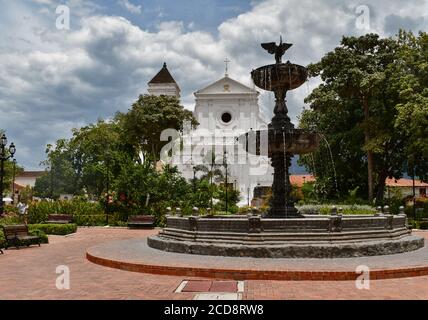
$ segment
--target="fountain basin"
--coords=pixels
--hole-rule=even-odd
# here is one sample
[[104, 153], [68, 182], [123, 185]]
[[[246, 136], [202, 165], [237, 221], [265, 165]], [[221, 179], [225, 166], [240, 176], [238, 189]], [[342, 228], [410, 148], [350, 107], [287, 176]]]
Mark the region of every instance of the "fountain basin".
[[402, 215], [330, 216], [305, 216], [293, 219], [265, 218], [258, 216], [251, 215], [247, 216], [193, 216], [187, 217], [167, 216], [167, 227], [161, 230], [158, 236], [148, 237], [148, 245], [156, 249], [174, 252], [226, 256], [277, 257], [305, 257], [309, 258], [348, 257], [392, 254], [415, 250], [424, 246], [424, 239], [411, 235], [411, 231], [406, 227], [406, 216]]
[[307, 79], [308, 74], [306, 68], [300, 65], [294, 64], [289, 62], [277, 64], [266, 65], [252, 71], [251, 76], [256, 86], [264, 90], [271, 91], [278, 89], [290, 90], [295, 89], [301, 86]]
[[266, 130], [262, 130], [252, 131], [243, 135], [238, 138], [241, 144], [248, 153], [256, 155], [268, 155], [270, 158], [273, 152], [284, 152], [295, 154], [304, 154], [316, 151], [319, 145], [319, 135], [314, 132], [301, 129], [282, 129], [280, 130], [271, 128]]

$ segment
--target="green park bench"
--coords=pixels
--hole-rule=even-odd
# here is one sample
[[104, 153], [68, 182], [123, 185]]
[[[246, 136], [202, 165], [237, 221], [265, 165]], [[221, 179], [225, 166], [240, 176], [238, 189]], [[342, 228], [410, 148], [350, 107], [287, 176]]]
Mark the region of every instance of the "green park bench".
[[20, 246], [26, 245], [28, 248], [32, 244], [38, 244], [40, 247], [41, 240], [39, 236], [33, 236], [29, 235], [28, 226], [26, 225], [4, 225], [3, 229], [5, 240], [4, 244], [6, 249], [14, 245], [18, 250]]
[[135, 216], [129, 216], [127, 224], [128, 228], [153, 228], [154, 226], [155, 221], [155, 217], [150, 215], [133, 215]]
[[72, 215], [64, 214], [52, 214], [48, 216], [48, 221], [47, 219], [46, 223], [51, 224], [67, 224], [72, 222], [73, 218], [73, 216]]

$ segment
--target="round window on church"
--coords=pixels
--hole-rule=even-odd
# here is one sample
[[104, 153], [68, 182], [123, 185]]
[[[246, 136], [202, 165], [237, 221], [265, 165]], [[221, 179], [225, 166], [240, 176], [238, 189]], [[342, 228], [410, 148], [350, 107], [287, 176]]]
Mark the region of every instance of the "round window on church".
[[224, 123], [229, 123], [232, 119], [232, 115], [228, 112], [226, 112], [222, 114], [221, 118]]

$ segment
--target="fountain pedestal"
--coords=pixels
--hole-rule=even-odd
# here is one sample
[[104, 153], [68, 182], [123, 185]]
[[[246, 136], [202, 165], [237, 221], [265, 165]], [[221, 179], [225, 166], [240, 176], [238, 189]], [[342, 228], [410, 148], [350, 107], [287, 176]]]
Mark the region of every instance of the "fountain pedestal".
[[290, 180], [289, 168], [291, 164], [292, 155], [288, 154], [284, 155], [279, 152], [274, 152], [271, 156], [272, 165], [274, 169], [274, 177], [272, 187], [272, 197], [270, 201], [270, 208], [266, 217], [281, 218], [279, 217], [290, 218], [301, 217], [294, 205], [294, 200], [291, 195], [292, 193], [292, 188]]

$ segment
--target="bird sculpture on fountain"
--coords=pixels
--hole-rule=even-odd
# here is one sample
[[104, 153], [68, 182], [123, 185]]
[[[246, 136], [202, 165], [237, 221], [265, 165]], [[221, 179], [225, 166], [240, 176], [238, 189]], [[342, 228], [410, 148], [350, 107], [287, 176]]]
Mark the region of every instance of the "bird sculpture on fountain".
[[282, 63], [282, 57], [285, 53], [293, 44], [287, 43], [283, 43], [282, 40], [282, 36], [280, 36], [280, 42], [277, 46], [275, 42], [266, 43], [262, 43], [261, 46], [271, 54], [274, 54], [275, 56], [276, 63], [278, 64]]

